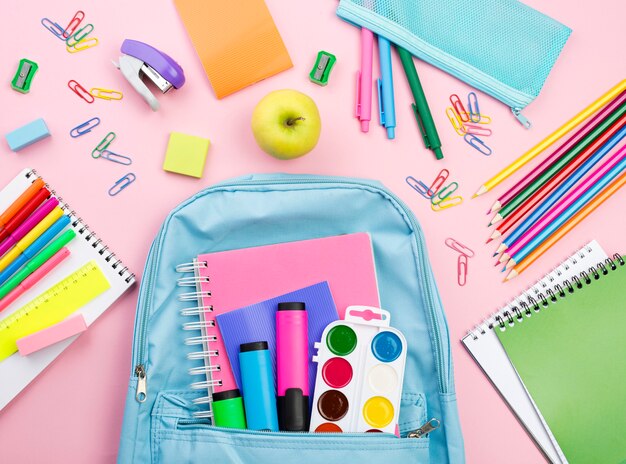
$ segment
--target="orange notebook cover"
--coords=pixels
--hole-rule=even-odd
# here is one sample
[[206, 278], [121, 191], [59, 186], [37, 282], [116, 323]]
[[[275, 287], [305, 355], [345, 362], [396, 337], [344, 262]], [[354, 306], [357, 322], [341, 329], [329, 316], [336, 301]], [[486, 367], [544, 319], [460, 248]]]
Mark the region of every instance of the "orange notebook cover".
[[173, 0], [216, 95], [220, 99], [254, 83], [292, 67], [292, 62], [264, 0]]

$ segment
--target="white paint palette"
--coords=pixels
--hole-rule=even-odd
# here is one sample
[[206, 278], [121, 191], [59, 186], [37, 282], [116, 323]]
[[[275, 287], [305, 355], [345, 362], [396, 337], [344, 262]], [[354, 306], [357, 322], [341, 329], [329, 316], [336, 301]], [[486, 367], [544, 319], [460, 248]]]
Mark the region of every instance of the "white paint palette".
[[314, 345], [318, 351], [312, 360], [318, 364], [310, 426], [310, 432], [377, 432], [396, 433], [407, 350], [406, 340], [400, 331], [390, 327], [390, 313], [383, 309], [365, 306], [350, 306], [346, 311], [345, 320], [335, 321], [325, 328], [320, 342]]

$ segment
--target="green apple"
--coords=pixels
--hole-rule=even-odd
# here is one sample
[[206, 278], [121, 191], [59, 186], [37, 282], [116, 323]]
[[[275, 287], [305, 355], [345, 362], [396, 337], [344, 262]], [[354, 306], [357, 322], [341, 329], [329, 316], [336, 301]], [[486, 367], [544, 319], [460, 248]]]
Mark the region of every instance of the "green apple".
[[308, 96], [298, 91], [286, 89], [271, 92], [260, 101], [253, 111], [251, 125], [254, 136], [260, 148], [270, 155], [280, 159], [293, 159], [304, 155], [313, 149], [318, 142], [321, 130], [321, 121], [318, 109], [314, 101]]

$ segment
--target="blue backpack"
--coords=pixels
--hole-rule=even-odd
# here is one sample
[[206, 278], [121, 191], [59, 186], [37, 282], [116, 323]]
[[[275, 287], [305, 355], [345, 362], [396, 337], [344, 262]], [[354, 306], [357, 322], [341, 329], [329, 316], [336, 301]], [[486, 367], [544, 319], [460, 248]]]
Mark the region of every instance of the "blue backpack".
[[[348, 178], [275, 174], [247, 176], [222, 183], [206, 189], [184, 202], [169, 214], [151, 247], [143, 276], [136, 314], [131, 371], [118, 459], [118, 463], [197, 463], [208, 464], [227, 463], [286, 464], [292, 462], [334, 464], [382, 462], [407, 463], [464, 463], [464, 452], [456, 401], [447, 324], [429, 262], [422, 230], [411, 211], [394, 195], [377, 182]], [[180, 328], [189, 319], [180, 314], [184, 304], [179, 302], [176, 265], [193, 260], [198, 254], [366, 231], [371, 235], [382, 307], [392, 312], [392, 325], [402, 331], [407, 339], [408, 349], [399, 423], [401, 438], [375, 433], [357, 434], [262, 432], [213, 427], [208, 420], [193, 417], [201, 407], [192, 401], [207, 394], [190, 388], [189, 370], [200, 362], [187, 359], [184, 339], [189, 335]], [[414, 432], [432, 419], [439, 427], [422, 436]]]

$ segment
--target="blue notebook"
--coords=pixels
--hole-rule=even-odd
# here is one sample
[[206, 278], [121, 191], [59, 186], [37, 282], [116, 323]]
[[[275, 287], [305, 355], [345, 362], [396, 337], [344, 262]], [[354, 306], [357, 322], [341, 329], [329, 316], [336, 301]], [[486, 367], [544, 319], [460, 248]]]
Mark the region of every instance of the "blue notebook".
[[267, 341], [273, 365], [274, 378], [276, 378], [276, 359], [275, 320], [278, 303], [285, 302], [305, 302], [308, 316], [309, 362], [309, 391], [314, 392], [315, 380], [317, 365], [311, 361], [314, 351], [314, 343], [320, 341], [324, 328], [330, 323], [339, 319], [335, 304], [327, 282], [322, 282], [314, 285], [236, 310], [221, 314], [216, 317], [218, 327], [221, 333], [238, 389], [242, 389], [239, 361], [239, 350], [240, 344], [257, 341]]

